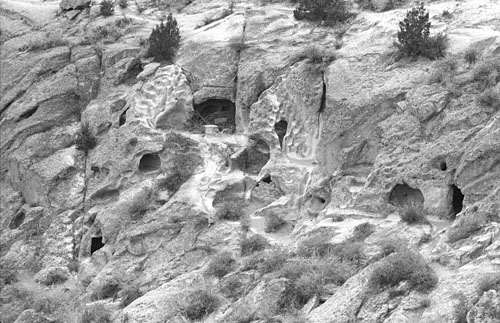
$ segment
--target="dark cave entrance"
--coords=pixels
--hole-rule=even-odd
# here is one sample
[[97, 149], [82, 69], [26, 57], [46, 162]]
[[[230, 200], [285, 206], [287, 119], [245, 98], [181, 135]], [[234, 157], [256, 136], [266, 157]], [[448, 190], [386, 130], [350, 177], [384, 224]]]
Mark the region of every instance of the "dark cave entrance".
[[203, 125], [217, 125], [220, 131], [227, 129], [232, 131], [236, 128], [235, 117], [235, 111], [236, 111], [234, 103], [228, 100], [220, 99], [211, 99], [194, 106], [194, 112], [192, 120], [193, 126], [197, 127], [201, 129]]
[[451, 217], [454, 219], [458, 213], [459, 214], [462, 210], [463, 208], [463, 204], [464, 196], [460, 189], [455, 185], [451, 185], [450, 187], [451, 191]]
[[283, 149], [283, 139], [286, 134], [287, 130], [288, 123], [284, 120], [280, 120], [279, 122], [275, 123], [274, 127], [275, 131], [278, 136], [279, 141], [281, 149], [282, 151]]
[[123, 126], [126, 122], [126, 117], [127, 119], [126, 115], [128, 110], [127, 108], [120, 116], [119, 121], [119, 127]]
[[23, 211], [19, 211], [11, 220], [9, 226], [10, 229], [16, 229], [24, 222], [25, 218], [25, 212]]
[[105, 244], [103, 243], [103, 239], [100, 235], [99, 237], [92, 237], [91, 240], [91, 255], [95, 252], [102, 248]]
[[441, 171], [446, 171], [447, 169], [447, 163], [445, 161], [441, 161], [439, 165]]
[[390, 193], [389, 198], [389, 203], [397, 207], [402, 207], [411, 205], [415, 205], [423, 206], [424, 202], [424, 198], [423, 194], [420, 190], [411, 187], [405, 183], [401, 184], [396, 184]]
[[139, 164], [139, 170], [143, 172], [149, 172], [159, 170], [161, 166], [161, 160], [158, 154], [146, 154], [141, 157]]

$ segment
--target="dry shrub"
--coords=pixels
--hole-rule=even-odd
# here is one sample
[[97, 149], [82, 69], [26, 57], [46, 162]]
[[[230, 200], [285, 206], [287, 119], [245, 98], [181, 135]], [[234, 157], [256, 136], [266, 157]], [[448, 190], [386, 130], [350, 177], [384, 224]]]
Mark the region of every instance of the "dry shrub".
[[281, 227], [287, 223], [287, 222], [277, 215], [273, 213], [267, 215], [265, 221], [265, 232], [268, 233], [274, 232], [278, 231]]
[[486, 88], [482, 93], [478, 95], [477, 99], [477, 103], [481, 106], [489, 108], [493, 108], [498, 109], [500, 110], [500, 92], [497, 90], [493, 88]]
[[478, 84], [480, 88], [485, 89], [493, 86], [500, 82], [500, 58], [491, 58], [484, 60], [477, 64], [474, 69], [473, 72], [472, 80]]
[[266, 238], [260, 235], [254, 235], [248, 238], [244, 238], [240, 241], [241, 255], [244, 256], [249, 255], [255, 252], [260, 251], [265, 249], [269, 244]]
[[335, 50], [321, 47], [316, 45], [312, 45], [307, 47], [301, 51], [296, 55], [296, 60], [303, 60], [307, 59], [310, 63], [314, 64], [329, 63], [336, 60], [336, 54]]
[[400, 218], [405, 222], [410, 224], [417, 223], [425, 223], [426, 221], [425, 214], [424, 216], [423, 209], [423, 204], [412, 200], [412, 201], [409, 202], [403, 205], [399, 211]]
[[209, 263], [206, 274], [214, 276], [218, 278], [222, 278], [223, 277], [232, 271], [233, 267], [236, 262], [231, 253], [229, 252], [223, 252], [212, 259]]
[[44, 50], [52, 48], [61, 46], [65, 46], [69, 44], [69, 41], [63, 36], [61, 31], [57, 30], [45, 32], [43, 34], [34, 36], [28, 40], [28, 42], [21, 47], [18, 51], [25, 51]]
[[206, 317], [217, 309], [219, 302], [218, 298], [210, 291], [206, 289], [199, 289], [190, 293], [184, 301], [184, 305], [181, 312], [184, 316], [193, 321], [201, 320]]
[[409, 251], [401, 251], [392, 253], [380, 261], [377, 267], [372, 272], [369, 278], [369, 284], [375, 288], [387, 288], [396, 286], [403, 281], [408, 281], [409, 287], [422, 292], [427, 292], [433, 288], [437, 283], [437, 277], [429, 266], [420, 255], [420, 254]]
[[464, 55], [464, 59], [468, 64], [472, 65], [476, 63], [480, 55], [477, 49], [473, 48], [469, 48], [465, 51]]

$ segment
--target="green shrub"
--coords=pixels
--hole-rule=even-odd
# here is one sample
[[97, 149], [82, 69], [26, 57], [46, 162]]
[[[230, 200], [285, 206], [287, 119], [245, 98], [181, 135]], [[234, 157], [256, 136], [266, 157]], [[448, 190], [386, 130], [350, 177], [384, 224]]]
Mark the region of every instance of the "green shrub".
[[314, 64], [329, 63], [336, 59], [336, 55], [335, 50], [324, 48], [314, 45], [307, 47], [298, 53], [296, 57], [297, 60], [302, 60], [307, 59], [310, 63]]
[[65, 46], [69, 44], [69, 41], [62, 35], [61, 31], [50, 31], [39, 35], [35, 35], [29, 38], [28, 42], [19, 48], [19, 51], [25, 51], [44, 50], [52, 48], [61, 46]]
[[243, 292], [243, 284], [241, 280], [238, 276], [232, 276], [226, 280], [222, 285], [220, 289], [223, 294], [228, 297], [235, 299], [237, 299], [242, 296]]
[[97, 139], [92, 133], [90, 129], [89, 124], [85, 123], [81, 123], [81, 130], [77, 137], [77, 138], [75, 142], [76, 146], [77, 149], [85, 152], [86, 153], [97, 145]]
[[103, 304], [96, 304], [91, 306], [87, 307], [84, 308], [80, 321], [82, 323], [107, 323], [111, 322], [111, 315], [108, 310], [107, 310]]
[[482, 93], [478, 95], [477, 99], [477, 103], [482, 106], [485, 107], [500, 109], [500, 95], [499, 91], [498, 91], [493, 88], [486, 88]]
[[399, 211], [400, 218], [405, 222], [410, 224], [417, 223], [424, 223], [426, 220], [425, 216], [423, 212], [423, 204], [412, 201], [407, 203], [403, 205]]
[[219, 219], [225, 220], [234, 221], [240, 220], [243, 215], [243, 213], [241, 209], [241, 206], [235, 202], [229, 201], [221, 203], [216, 212], [216, 217]]
[[475, 67], [473, 71], [473, 81], [479, 84], [480, 88], [485, 89], [493, 86], [500, 82], [500, 58], [489, 58], [491, 59], [484, 60], [479, 63]]
[[122, 288], [123, 287], [121, 282], [118, 278], [114, 277], [112, 277], [101, 283], [96, 286], [95, 287], [92, 293], [91, 298], [93, 300], [99, 300], [117, 297], [118, 293]]
[[103, 0], [100, 5], [100, 14], [105, 17], [112, 16], [114, 13], [114, 4], [112, 1], [108, 0]]
[[287, 223], [287, 222], [277, 215], [273, 213], [272, 213], [267, 216], [266, 215], [265, 224], [265, 232], [268, 233], [274, 232], [278, 231], [281, 227]]
[[246, 256], [244, 255], [249, 255], [255, 252], [263, 250], [268, 246], [268, 242], [267, 241], [263, 236], [259, 235], [254, 235], [249, 238], [244, 238], [240, 241], [241, 255]]
[[294, 15], [295, 19], [300, 20], [306, 19], [307, 20], [320, 22], [328, 26], [343, 22], [353, 16], [353, 13], [348, 11], [346, 2], [342, 0], [299, 0], [299, 5], [294, 11]]
[[409, 287], [419, 291], [426, 292], [433, 288], [437, 283], [437, 277], [425, 261], [419, 254], [409, 251], [393, 252], [385, 258], [381, 260], [379, 264], [373, 270], [369, 278], [369, 284], [375, 288], [387, 288], [396, 286], [403, 281], [408, 281]]
[[235, 261], [230, 252], [223, 252], [212, 259], [209, 264], [207, 270], [207, 274], [214, 276], [218, 278], [222, 278], [223, 277], [232, 271]]
[[420, 7], [416, 7], [408, 11], [404, 20], [399, 22], [400, 31], [398, 33], [398, 43], [396, 43], [401, 55], [413, 57], [423, 56], [433, 60], [443, 56], [447, 45], [447, 37], [441, 34], [431, 37], [429, 31], [431, 24], [429, 21], [429, 14], [422, 5]]
[[126, 285], [119, 293], [120, 298], [121, 296], [120, 307], [124, 308], [143, 295], [143, 294], [140, 289], [140, 285], [137, 283], [133, 283]]
[[500, 272], [495, 272], [497, 273], [492, 273], [484, 275], [479, 281], [478, 285], [477, 290], [478, 295], [480, 296], [485, 292], [491, 290], [495, 290], [500, 293]]
[[128, 7], [128, 0], [119, 0], [118, 3], [120, 8], [125, 9]]
[[182, 314], [189, 319], [193, 321], [201, 320], [216, 310], [219, 304], [218, 298], [209, 291], [204, 289], [200, 289], [192, 292], [188, 295], [185, 301], [185, 305], [182, 310]]
[[171, 12], [167, 18], [166, 23], [162, 22], [154, 28], [149, 38], [149, 45], [148, 54], [153, 57], [154, 57], [156, 61], [167, 61], [172, 60], [179, 46], [180, 42], [180, 34], [177, 22], [172, 16]]
[[476, 63], [479, 56], [479, 53], [477, 49], [473, 48], [470, 48], [466, 50], [464, 54], [464, 59], [467, 63], [471, 65]]

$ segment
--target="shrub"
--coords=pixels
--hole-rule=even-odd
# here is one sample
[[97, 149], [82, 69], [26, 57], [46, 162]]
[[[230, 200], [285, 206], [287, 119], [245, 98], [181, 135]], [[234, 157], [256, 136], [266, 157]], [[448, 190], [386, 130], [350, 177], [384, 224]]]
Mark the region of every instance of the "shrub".
[[373, 270], [369, 278], [369, 283], [372, 287], [379, 288], [384, 288], [393, 287], [403, 281], [408, 281], [409, 287], [423, 292], [428, 291], [434, 287], [437, 283], [437, 278], [433, 271], [419, 254], [409, 251], [393, 252], [381, 261], [379, 265]]
[[219, 219], [234, 221], [239, 220], [243, 215], [240, 205], [237, 204], [237, 203], [230, 201], [221, 203], [216, 212], [216, 217]]
[[491, 290], [495, 290], [500, 293], [500, 272], [496, 272], [498, 273], [492, 273], [484, 275], [479, 281], [478, 285], [477, 290], [478, 295], [480, 296], [485, 292]]
[[156, 61], [166, 61], [171, 60], [174, 56], [179, 46], [180, 42], [180, 35], [178, 26], [177, 21], [173, 18], [170, 12], [165, 24], [163, 21], [153, 29], [149, 39], [149, 45], [148, 54], [154, 57]]
[[220, 289], [223, 294], [228, 297], [230, 297], [234, 299], [238, 299], [243, 293], [243, 284], [238, 276], [232, 276], [226, 280], [223, 284]]
[[264, 252], [255, 254], [245, 261], [243, 270], [250, 270], [254, 269], [258, 270], [261, 274], [265, 274], [269, 273], [274, 272], [282, 268], [283, 265], [287, 262], [290, 257], [289, 253], [283, 250], [279, 249], [275, 249], [268, 252]]
[[230, 252], [225, 252], [218, 255], [211, 260], [208, 266], [207, 270], [207, 274], [214, 276], [218, 278], [222, 278], [230, 272], [231, 272], [235, 261]]
[[429, 84], [438, 83], [445, 85], [449, 83], [453, 84], [453, 80], [455, 72], [457, 68], [457, 63], [455, 59], [450, 57], [439, 62], [431, 75], [429, 80]]
[[482, 106], [485, 107], [500, 109], [500, 95], [499, 91], [498, 91], [493, 88], [486, 88], [477, 98], [477, 103]]
[[398, 33], [398, 43], [396, 43], [402, 56], [417, 57], [421, 55], [430, 59], [436, 59], [443, 56], [446, 48], [446, 41], [447, 39], [445, 35], [439, 34], [431, 38], [429, 34], [429, 29], [431, 25], [429, 21], [429, 14], [422, 5], [420, 7], [416, 7], [408, 11], [404, 20], [399, 22], [400, 31]]
[[422, 223], [426, 221], [425, 214], [424, 216], [423, 210], [423, 206], [421, 203], [417, 203], [417, 202], [412, 201], [403, 205], [399, 211], [400, 218], [405, 222], [410, 224], [417, 223]]
[[137, 283], [133, 283], [129, 285], [128, 285], [120, 291], [119, 296], [121, 297], [120, 306], [122, 308], [124, 308], [143, 295], [140, 289], [140, 285]]
[[249, 255], [255, 252], [263, 250], [268, 246], [268, 242], [267, 241], [263, 236], [259, 235], [254, 235], [249, 238], [244, 238], [240, 241], [241, 255], [246, 256], [244, 255]]
[[273, 213], [271, 213], [266, 217], [265, 222], [265, 232], [268, 233], [274, 232], [278, 231], [281, 227], [287, 223], [287, 222], [277, 215]]
[[209, 291], [204, 289], [200, 289], [192, 292], [188, 295], [185, 301], [185, 305], [182, 310], [182, 314], [189, 319], [194, 321], [203, 319], [217, 309], [220, 300]]
[[125, 9], [128, 7], [128, 0], [119, 0], [118, 3], [120, 8]]
[[119, 279], [115, 277], [111, 277], [111, 278], [95, 286], [93, 293], [92, 291], [91, 299], [94, 300], [99, 300], [116, 297], [118, 293], [122, 288], [122, 284]]
[[476, 48], [470, 48], [466, 50], [464, 54], [464, 59], [469, 65], [475, 64], [478, 58], [479, 54]]
[[69, 41], [64, 37], [60, 31], [49, 31], [51, 32], [46, 32], [40, 35], [36, 35], [29, 39], [28, 42], [19, 48], [19, 51], [26, 51], [43, 50], [47, 49], [61, 46], [65, 46], [69, 44]]
[[354, 15], [348, 11], [346, 2], [342, 0], [299, 0], [299, 6], [294, 11], [294, 15], [295, 19], [300, 20], [304, 19], [308, 20], [321, 22], [328, 26], [331, 26], [337, 23], [343, 22]]
[[105, 17], [112, 16], [114, 13], [114, 3], [109, 0], [103, 0], [100, 5], [100, 14]]
[[477, 64], [473, 71], [473, 81], [477, 82], [482, 89], [485, 89], [493, 86], [500, 82], [500, 58], [491, 58], [481, 62]]
[[336, 58], [336, 54], [334, 50], [332, 50], [313, 45], [314, 46], [309, 46], [297, 54], [296, 59], [301, 60], [307, 59], [310, 63], [315, 64], [320, 64], [324, 62], [327, 63], [334, 61]]
[[105, 307], [103, 304], [96, 304], [85, 308], [80, 319], [80, 323], [107, 323], [111, 322], [111, 316], [109, 312]]
[[97, 139], [92, 133], [90, 129], [89, 124], [85, 123], [82, 123], [81, 128], [81, 130], [77, 137], [76, 141], [75, 141], [77, 149], [85, 152], [86, 153], [97, 145]]

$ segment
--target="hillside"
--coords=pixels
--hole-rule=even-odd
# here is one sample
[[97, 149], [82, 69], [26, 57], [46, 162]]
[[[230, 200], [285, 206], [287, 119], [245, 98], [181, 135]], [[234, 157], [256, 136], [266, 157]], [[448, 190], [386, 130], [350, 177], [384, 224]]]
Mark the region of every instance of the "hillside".
[[[429, 16], [431, 36], [446, 35], [445, 57], [404, 57], [396, 46], [400, 24], [417, 1], [367, 0], [347, 3], [347, 20], [330, 24], [293, 17], [298, 3], [248, 0], [116, 1], [113, 14], [105, 18], [100, 11], [101, 3], [87, 0], [0, 0], [0, 93], [0, 218], [1, 322], [135, 323], [192, 322], [229, 323], [382, 323], [440, 322], [451, 323], [500, 323], [500, 2], [493, 0], [423, 1]], [[178, 23], [181, 41], [173, 61], [159, 63], [147, 54], [150, 32], [171, 13]]]

